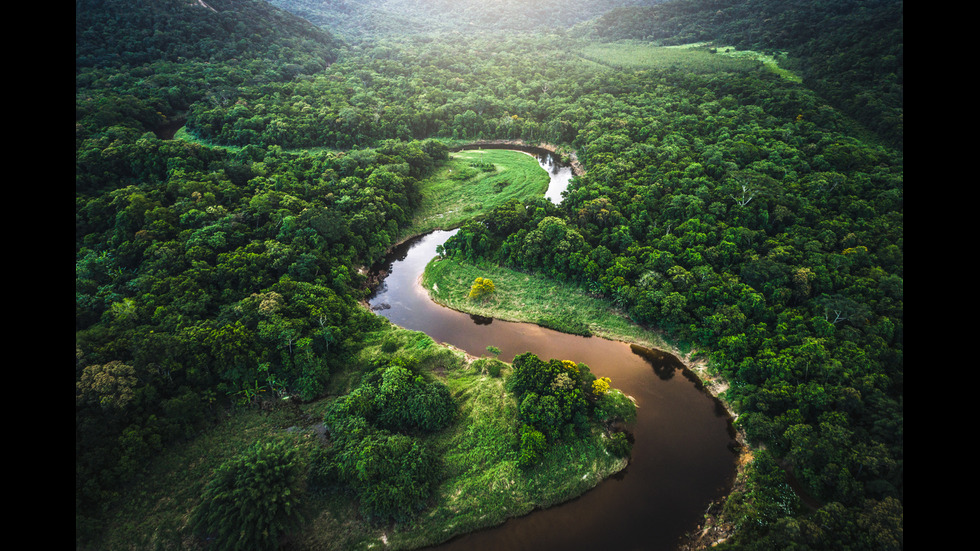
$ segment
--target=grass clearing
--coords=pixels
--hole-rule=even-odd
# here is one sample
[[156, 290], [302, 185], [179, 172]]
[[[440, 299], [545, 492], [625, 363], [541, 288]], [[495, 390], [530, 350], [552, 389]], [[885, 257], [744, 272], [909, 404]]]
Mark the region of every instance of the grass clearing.
[[487, 212], [513, 198], [520, 199], [532, 196], [543, 196], [550, 182], [550, 177], [534, 156], [522, 152], [498, 149], [464, 150], [451, 153], [449, 160], [421, 183], [422, 203], [406, 235], [416, 235], [433, 230], [454, 228], [477, 215]]
[[795, 82], [803, 82], [798, 75], [779, 66], [778, 59], [774, 56], [751, 50], [738, 50], [731, 46], [720, 46], [704, 42], [673, 46], [657, 46], [649, 42], [625, 41], [589, 45], [578, 50], [578, 55], [591, 62], [611, 67], [625, 69], [650, 69], [682, 66], [692, 71], [701, 72], [732, 71], [745, 71], [755, 68], [760, 62], [768, 69], [788, 80]]
[[[664, 349], [669, 348], [659, 334], [638, 326], [608, 300], [590, 295], [585, 289], [573, 284], [564, 284], [542, 276], [520, 272], [492, 264], [474, 264], [450, 258], [432, 260], [423, 272], [422, 283], [434, 301], [459, 311], [500, 319], [533, 323], [568, 333], [592, 335]], [[492, 279], [497, 290], [486, 300], [472, 300], [466, 297], [476, 276]]]

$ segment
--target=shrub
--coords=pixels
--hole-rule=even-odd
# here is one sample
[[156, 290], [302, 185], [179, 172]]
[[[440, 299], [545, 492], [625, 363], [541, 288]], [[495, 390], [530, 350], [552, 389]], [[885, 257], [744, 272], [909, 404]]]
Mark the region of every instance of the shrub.
[[438, 474], [438, 461], [425, 444], [406, 435], [395, 434], [371, 427], [362, 417], [345, 417], [334, 412], [325, 419], [331, 432], [333, 446], [330, 451], [317, 454], [315, 478], [318, 489], [329, 489], [337, 483], [355, 491], [360, 503], [361, 513], [377, 521], [404, 521], [425, 507]]
[[426, 382], [422, 376], [415, 375], [403, 367], [391, 366], [384, 371], [374, 402], [375, 420], [379, 427], [400, 432], [413, 431], [434, 432], [447, 427], [452, 421], [456, 412], [456, 407], [448, 388], [443, 384], [436, 382]]
[[618, 389], [612, 389], [602, 395], [598, 400], [595, 407], [595, 416], [598, 420], [609, 423], [616, 421], [622, 421], [628, 423], [633, 422], [636, 417], [636, 407], [632, 400]]
[[495, 293], [495, 285], [492, 280], [485, 278], [477, 277], [471, 287], [470, 293], [468, 295], [470, 299], [484, 299]]
[[615, 456], [621, 458], [628, 456], [630, 453], [632, 445], [625, 433], [621, 432], [614, 432], [605, 442], [605, 446], [608, 451]]
[[522, 468], [527, 469], [532, 467], [538, 464], [547, 450], [548, 445], [544, 434], [530, 426], [526, 424], [522, 426], [520, 433], [520, 452], [518, 465]]

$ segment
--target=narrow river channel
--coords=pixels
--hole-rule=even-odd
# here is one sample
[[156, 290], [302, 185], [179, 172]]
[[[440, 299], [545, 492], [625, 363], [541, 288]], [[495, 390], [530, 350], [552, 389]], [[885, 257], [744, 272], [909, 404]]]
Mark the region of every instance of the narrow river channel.
[[[637, 404], [637, 420], [631, 428], [635, 439], [631, 460], [626, 470], [573, 501], [509, 521], [498, 527], [465, 535], [432, 549], [476, 551], [563, 550], [594, 549], [611, 550], [672, 550], [680, 537], [696, 528], [709, 504], [729, 491], [735, 474], [734, 437], [726, 410], [711, 396], [704, 392], [675, 356], [657, 351], [640, 356], [625, 343], [565, 334], [533, 325], [471, 316], [434, 304], [418, 282], [425, 265], [436, 256], [436, 248], [453, 234], [455, 230], [434, 232], [409, 241], [392, 252], [386, 269], [389, 273], [370, 300], [372, 309], [401, 327], [425, 332], [437, 341], [448, 343], [481, 357], [489, 344], [501, 349], [500, 359], [508, 361], [527, 350], [546, 360], [556, 358], [586, 363], [595, 375], [610, 377], [613, 385], [634, 398]], [[559, 172], [543, 154], [538, 160], [554, 177]], [[560, 201], [560, 195], [549, 194], [553, 201]]]

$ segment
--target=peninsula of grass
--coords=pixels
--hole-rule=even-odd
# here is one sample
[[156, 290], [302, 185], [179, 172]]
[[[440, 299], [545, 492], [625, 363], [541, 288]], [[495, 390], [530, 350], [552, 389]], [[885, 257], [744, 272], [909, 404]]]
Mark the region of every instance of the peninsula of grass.
[[[546, 277], [517, 271], [489, 263], [475, 264], [452, 258], [437, 257], [427, 265], [422, 277], [422, 284], [435, 302], [458, 311], [510, 321], [533, 323], [563, 332], [582, 335], [594, 335], [613, 340], [619, 340], [662, 349], [669, 349], [659, 334], [636, 325], [626, 314], [607, 299], [596, 297], [578, 285], [562, 283]], [[494, 281], [494, 293], [476, 300], [469, 297], [471, 287], [477, 276]]]
[[518, 151], [495, 149], [480, 150], [463, 150], [451, 153], [449, 161], [445, 163], [421, 183], [422, 202], [416, 213], [408, 235], [416, 235], [437, 229], [448, 229], [456, 227], [477, 215], [487, 212], [511, 200], [544, 195], [550, 182], [550, 176], [540, 165], [534, 156]]

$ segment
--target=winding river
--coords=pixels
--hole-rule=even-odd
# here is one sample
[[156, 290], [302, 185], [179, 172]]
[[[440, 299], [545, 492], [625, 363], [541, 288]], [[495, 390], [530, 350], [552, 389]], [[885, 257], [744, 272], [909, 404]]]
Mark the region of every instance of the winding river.
[[[610, 377], [613, 385], [634, 398], [638, 407], [636, 421], [632, 428], [635, 440], [630, 463], [625, 470], [574, 501], [510, 520], [498, 527], [464, 535], [432, 549], [476, 551], [561, 550], [593, 549], [614, 550], [668, 550], [676, 548], [681, 536], [696, 529], [710, 503], [729, 492], [735, 475], [734, 437], [727, 412], [716, 399], [709, 395], [676, 357], [654, 349], [635, 354], [629, 344], [592, 337], [573, 336], [525, 323], [515, 323], [460, 313], [433, 303], [418, 281], [425, 266], [436, 254], [436, 247], [454, 234], [455, 230], [433, 232], [400, 245], [389, 258], [386, 277], [370, 300], [371, 308], [401, 327], [425, 332], [435, 340], [448, 343], [477, 356], [485, 355], [488, 344], [501, 348], [500, 359], [507, 361], [528, 350], [544, 359], [557, 358], [586, 363], [595, 375]], [[542, 152], [538, 160], [560, 186], [565, 185], [572, 173]], [[560, 195], [549, 190], [548, 197], [560, 202]]]

